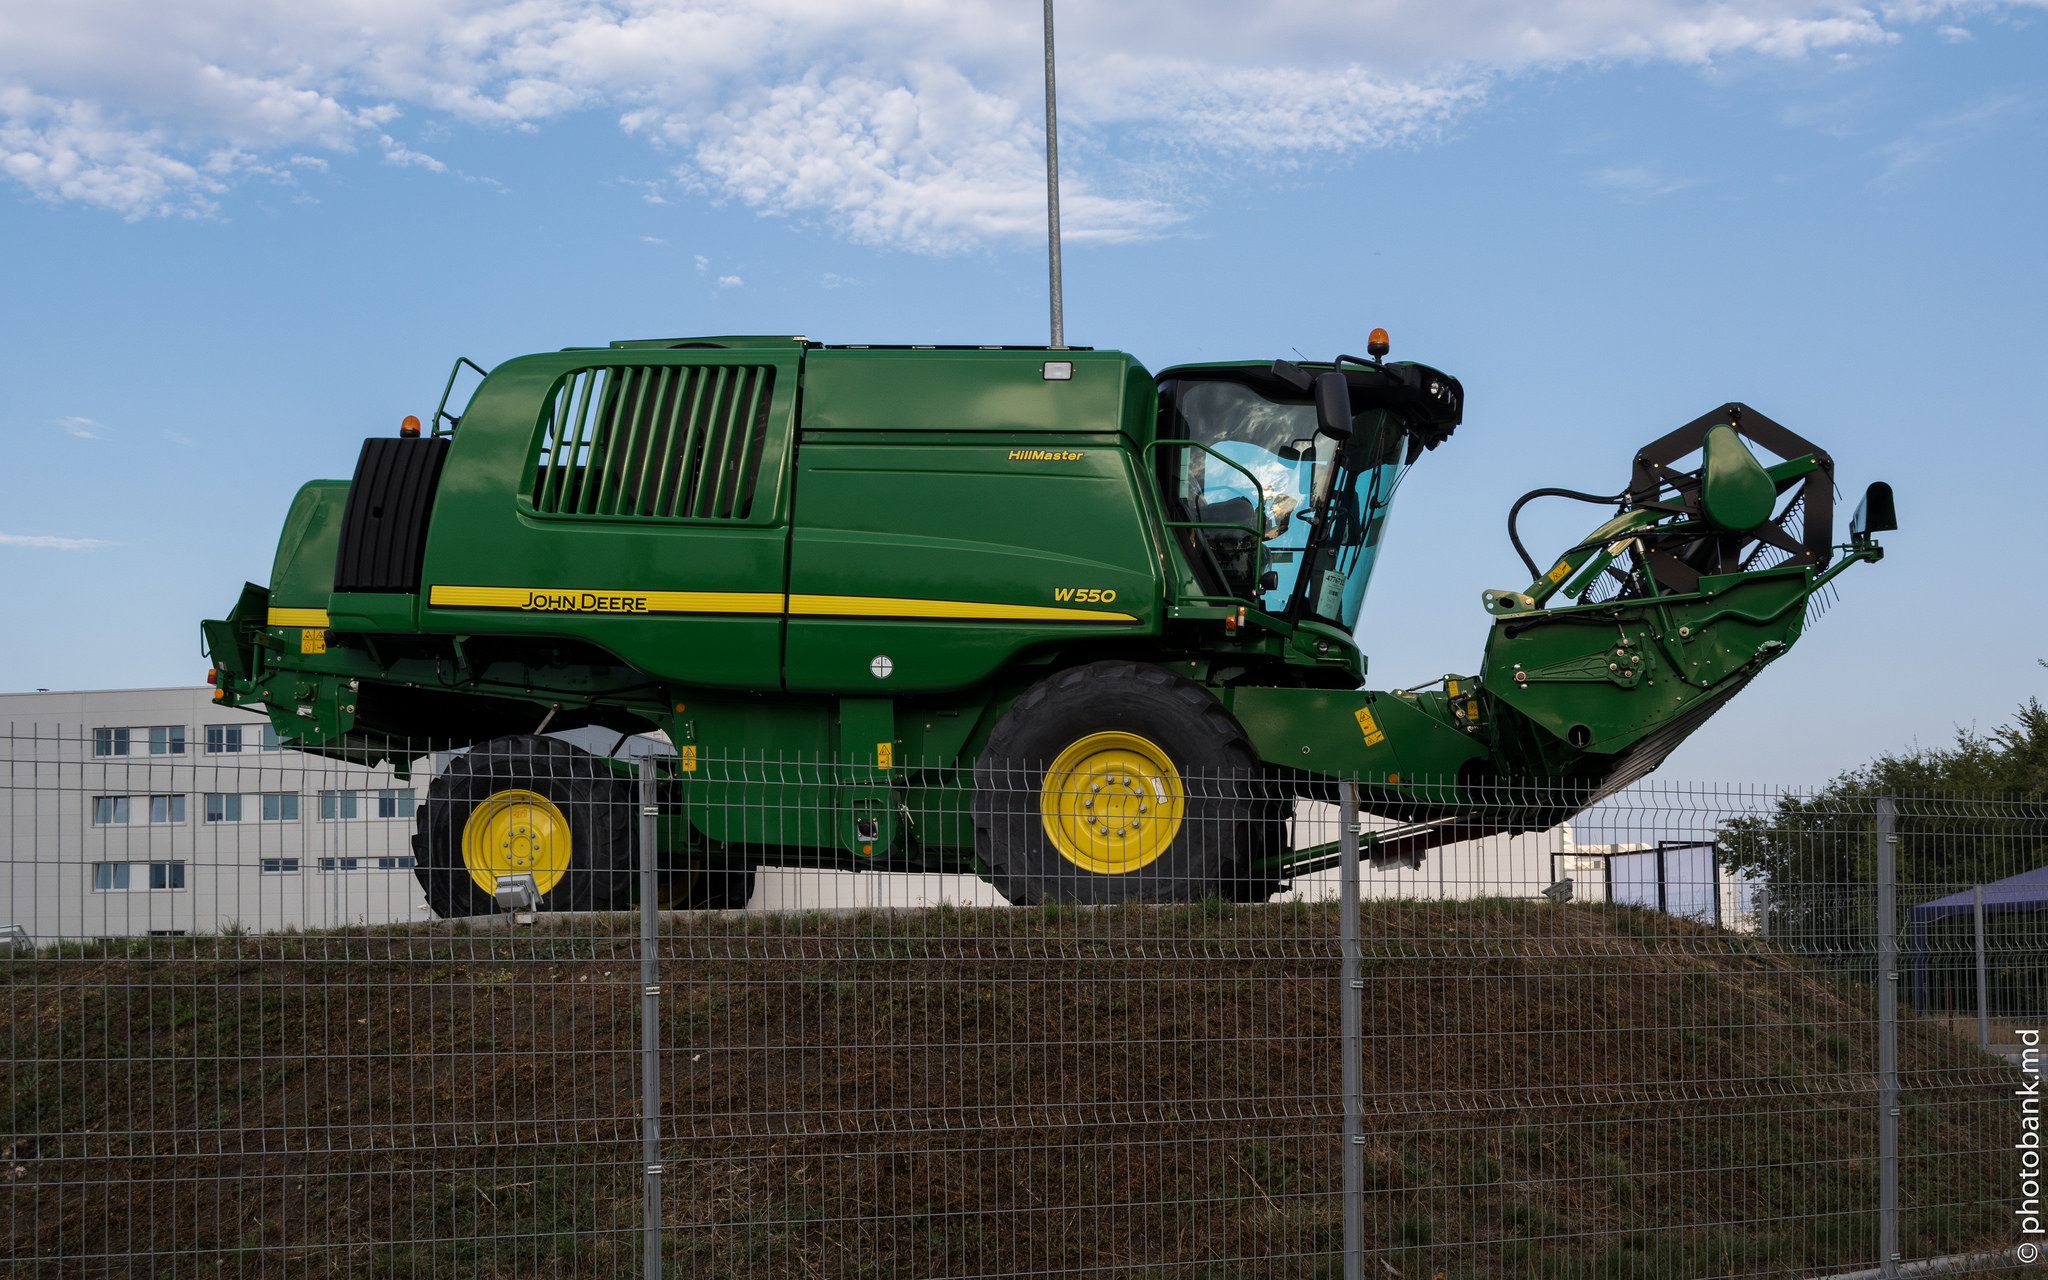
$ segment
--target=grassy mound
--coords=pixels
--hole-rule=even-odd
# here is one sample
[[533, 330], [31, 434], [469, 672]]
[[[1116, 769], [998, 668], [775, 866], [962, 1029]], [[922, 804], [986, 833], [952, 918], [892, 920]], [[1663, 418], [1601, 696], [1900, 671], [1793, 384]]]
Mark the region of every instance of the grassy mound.
[[[665, 1271], [678, 1277], [1335, 1276], [1342, 1235], [1338, 919], [1331, 906], [665, 916], [659, 1021]], [[10, 1040], [6, 1172], [12, 1274], [114, 1276], [636, 1275], [642, 1212], [640, 967], [631, 918], [542, 919], [539, 928], [506, 935], [424, 925], [395, 931], [178, 939], [67, 948], [1, 964]], [[1877, 1255], [1876, 1040], [1868, 985], [1656, 913], [1604, 906], [1378, 903], [1363, 910], [1366, 1228], [1375, 1272], [1394, 1279], [1687, 1280], [1874, 1264]], [[1904, 1252], [1909, 1259], [2006, 1245], [2012, 1072], [1933, 1024], [1909, 1021], [1901, 1037]]]

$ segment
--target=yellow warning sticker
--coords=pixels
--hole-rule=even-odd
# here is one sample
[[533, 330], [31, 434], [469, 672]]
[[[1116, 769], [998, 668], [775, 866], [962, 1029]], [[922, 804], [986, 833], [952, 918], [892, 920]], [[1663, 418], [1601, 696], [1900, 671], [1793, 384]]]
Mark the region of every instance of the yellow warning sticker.
[[885, 770], [890, 769], [893, 764], [893, 742], [877, 742], [876, 751], [877, 768]]
[[325, 629], [317, 627], [306, 627], [300, 631], [300, 653], [305, 654], [322, 654], [326, 652]]
[[1458, 697], [1459, 693], [1459, 684], [1457, 680], [1449, 678], [1446, 682], [1446, 689], [1448, 697], [1454, 699]]
[[681, 771], [692, 772], [697, 771], [697, 747], [693, 745], [681, 745], [679, 767]]
[[1361, 730], [1366, 745], [1375, 746], [1384, 741], [1385, 737], [1368, 708], [1361, 706], [1354, 714]]
[[1546, 576], [1549, 581], [1553, 583], [1561, 582], [1571, 570], [1570, 560], [1566, 559], [1558, 562]]

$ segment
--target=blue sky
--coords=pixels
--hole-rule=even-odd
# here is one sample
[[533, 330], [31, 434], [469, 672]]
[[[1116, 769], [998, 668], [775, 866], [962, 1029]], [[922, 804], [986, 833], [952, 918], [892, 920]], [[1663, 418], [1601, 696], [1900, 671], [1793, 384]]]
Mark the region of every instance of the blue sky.
[[[2048, 346], [2048, 11], [2029, 5], [1657, 4], [1337, 6], [1306, 0], [1252, 15], [1219, 2], [1137, 13], [1074, 2], [1060, 8], [1069, 341], [1130, 350], [1149, 363], [1358, 350], [1375, 324], [1392, 330], [1395, 355], [1443, 366], [1466, 382], [1468, 422], [1407, 480], [1363, 629], [1377, 685], [1473, 668], [1486, 630], [1479, 591], [1522, 584], [1503, 526], [1508, 503], [1536, 485], [1618, 490], [1635, 447], [1729, 398], [1751, 403], [1834, 453], [1847, 508], [1872, 478], [1896, 485], [1903, 528], [1796, 650], [1673, 757], [1669, 776], [1814, 783], [1879, 751], [1942, 743], [1962, 724], [1988, 729], [2043, 686], [2048, 595], [2033, 586], [2048, 420], [2035, 387]], [[624, 337], [796, 331], [827, 341], [1038, 342], [1046, 334], [1037, 5], [634, 3], [190, 3], [172, 17], [132, 0], [0, 4], [0, 425], [16, 463], [0, 474], [0, 686], [68, 688], [193, 682], [204, 673], [195, 622], [225, 610], [243, 579], [264, 580], [285, 504], [302, 479], [347, 475], [361, 438], [431, 411], [449, 364]], [[1598, 513], [1560, 502], [1526, 518], [1538, 545], [1575, 539]]]

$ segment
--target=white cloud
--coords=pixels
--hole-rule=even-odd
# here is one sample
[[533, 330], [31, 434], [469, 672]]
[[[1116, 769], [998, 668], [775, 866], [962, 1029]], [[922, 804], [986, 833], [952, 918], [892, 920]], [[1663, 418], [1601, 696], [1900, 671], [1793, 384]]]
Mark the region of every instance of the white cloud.
[[[854, 239], [936, 252], [1040, 236], [1042, 88], [1037, 8], [985, 0], [878, 0], [860, 7], [819, 0], [161, 0], [72, 0], [0, 10], [0, 173], [43, 198], [83, 203], [127, 216], [218, 216], [238, 180], [278, 172], [275, 156], [312, 171], [334, 155], [375, 148], [391, 164], [450, 171], [393, 130], [402, 117], [446, 142], [450, 123], [532, 130], [570, 112], [598, 110], [682, 158], [683, 188], [783, 217], [817, 220]], [[1419, 143], [1482, 103], [1503, 79], [1545, 68], [1660, 61], [1699, 66], [1741, 56], [1818, 60], [1895, 40], [1902, 28], [1998, 7], [2000, 0], [1598, 0], [1384, 0], [1367, 14], [1339, 0], [1300, 0], [1251, 12], [1225, 0], [1184, 0], [1172, 9], [1070, 0], [1060, 10], [1064, 220], [1078, 240], [1155, 236], [1185, 216], [1183, 206], [1113, 158], [1131, 146], [1185, 156], [1214, 151], [1279, 165], [1340, 151]]]
[[71, 538], [48, 535], [24, 535], [0, 533], [0, 546], [15, 546], [28, 548], [62, 550], [87, 550], [114, 545], [106, 540], [84, 538]]
[[446, 164], [431, 156], [411, 150], [387, 135], [383, 135], [378, 139], [387, 163], [402, 167], [420, 167], [436, 173], [446, 172]]
[[91, 418], [72, 416], [58, 419], [55, 424], [73, 437], [91, 440], [103, 440], [108, 438], [99, 432], [101, 425]]
[[1601, 170], [1591, 175], [1591, 182], [1627, 203], [1646, 203], [1674, 193], [1690, 185], [1690, 180], [1670, 177], [1654, 169], [1643, 167], [1615, 167]]
[[863, 282], [857, 278], [844, 277], [835, 273], [826, 273], [820, 277], [820, 287], [827, 289], [836, 289], [844, 287], [859, 287]]
[[718, 287], [723, 288], [739, 287], [743, 285], [743, 279], [736, 275], [727, 275], [718, 277], [717, 282]]
[[1945, 25], [1938, 28], [1936, 33], [1939, 38], [1948, 43], [1961, 43], [1973, 41], [1974, 35], [1967, 29], [1959, 26]]
[[644, 243], [659, 246], [666, 246], [667, 240], [649, 235], [641, 235], [640, 240]]
[[694, 255], [694, 265], [696, 270], [701, 273], [706, 272], [709, 266], [709, 259], [703, 255]]
[[2040, 105], [2038, 99], [2025, 95], [2009, 94], [1984, 99], [1958, 111], [1940, 114], [1923, 121], [1878, 151], [1886, 162], [1884, 170], [1872, 181], [1874, 186], [1883, 186], [1897, 182], [1914, 170], [1983, 136], [1998, 120], [2014, 114], [2035, 110]]

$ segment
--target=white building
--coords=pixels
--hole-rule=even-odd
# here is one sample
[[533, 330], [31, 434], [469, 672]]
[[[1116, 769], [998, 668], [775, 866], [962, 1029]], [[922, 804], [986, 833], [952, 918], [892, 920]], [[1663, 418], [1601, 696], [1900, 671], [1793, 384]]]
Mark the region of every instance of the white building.
[[390, 767], [369, 770], [281, 748], [261, 715], [214, 705], [209, 687], [0, 694], [0, 842], [0, 925], [19, 924], [38, 945], [72, 939], [374, 924], [429, 918], [411, 869], [413, 814], [426, 777], [398, 778]]

